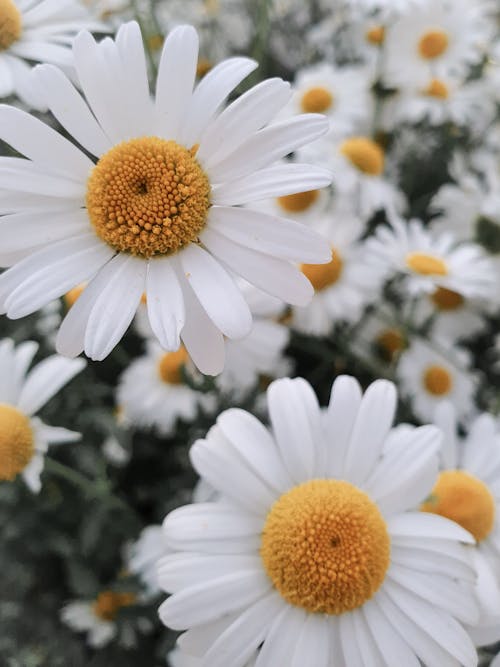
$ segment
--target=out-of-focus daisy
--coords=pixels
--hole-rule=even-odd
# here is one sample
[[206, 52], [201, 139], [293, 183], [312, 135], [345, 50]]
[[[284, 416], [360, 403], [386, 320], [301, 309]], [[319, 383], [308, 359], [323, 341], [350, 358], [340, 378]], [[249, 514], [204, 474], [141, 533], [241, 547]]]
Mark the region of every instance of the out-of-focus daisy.
[[380, 318], [378, 309], [367, 317], [359, 334], [366, 352], [371, 355], [375, 353], [375, 355], [387, 363], [395, 363], [408, 345], [408, 334], [400, 323], [397, 318], [390, 315]]
[[326, 335], [336, 322], [355, 322], [360, 316], [366, 304], [375, 298], [381, 286], [380, 271], [366, 264], [363, 260], [363, 247], [359, 240], [364, 232], [364, 223], [351, 213], [340, 210], [335, 212], [334, 217], [324, 218], [318, 223], [317, 229], [321, 229], [323, 236], [328, 239], [331, 245], [332, 258], [330, 263], [321, 265], [309, 264], [302, 265], [302, 270], [314, 286], [316, 293], [308, 306], [293, 308], [292, 325], [303, 332], [315, 335]]
[[468, 67], [480, 61], [484, 53], [490, 27], [483, 10], [481, 2], [466, 0], [427, 0], [423, 5], [406, 12], [393, 23], [387, 33], [385, 44], [385, 79], [390, 85], [404, 86], [411, 82], [416, 86], [426, 83], [431, 75], [438, 77], [464, 74]]
[[174, 429], [177, 419], [193, 420], [202, 402], [207, 408], [212, 398], [193, 389], [184, 382], [183, 371], [191, 362], [184, 346], [173, 352], [166, 352], [154, 341], [148, 341], [146, 354], [132, 361], [121, 376], [117, 391], [117, 400], [129, 424], [141, 428], [154, 428], [160, 435], [167, 435]]
[[422, 324], [432, 318], [432, 333], [437, 338], [451, 341], [464, 340], [468, 339], [484, 330], [487, 324], [484, 305], [471, 299], [467, 299], [457, 292], [440, 287], [439, 286], [434, 292], [423, 295], [417, 301], [414, 314], [416, 322]]
[[62, 3], [51, 0], [0, 0], [0, 98], [16, 94], [27, 106], [44, 109], [45, 104], [39, 87], [31, 76], [32, 63], [41, 62], [56, 64], [66, 70], [71, 71], [73, 63], [71, 44], [77, 33], [84, 28], [101, 32], [106, 31], [106, 26], [94, 19], [78, 0], [66, 0]]
[[[370, 12], [376, 11], [381, 12], [387, 16], [391, 16], [394, 14], [403, 14], [413, 9], [420, 8], [429, 0], [347, 0], [347, 4], [355, 8]], [[322, 0], [324, 5], [330, 7], [328, 4], [329, 0]]]
[[94, 600], [69, 602], [61, 611], [61, 620], [72, 629], [78, 632], [85, 632], [87, 636], [87, 643], [97, 649], [102, 648], [111, 642], [118, 634], [117, 620], [121, 611], [136, 604], [138, 599], [135, 593], [110, 590], [102, 590]]
[[471, 535], [455, 523], [434, 515], [409, 510], [428, 496], [437, 477], [440, 431], [433, 426], [390, 430], [397, 402], [394, 384], [378, 380], [363, 394], [355, 379], [343, 376], [335, 381], [325, 417], [309, 384], [302, 379], [274, 381], [268, 391], [272, 434], [251, 414], [235, 409], [222, 413], [205, 440], [196, 441], [190, 457], [198, 473], [222, 495], [222, 501], [187, 506], [171, 513], [164, 522], [166, 544], [176, 552], [163, 558], [159, 567], [160, 585], [173, 595], [159, 608], [163, 623], [177, 629], [190, 628], [179, 640], [180, 648], [211, 667], [242, 667], [259, 646], [259, 667], [282, 665], [364, 665], [374, 658], [379, 665], [417, 665], [418, 658], [427, 665], [458, 664], [474, 667], [478, 660], [469, 636], [456, 619], [473, 623], [479, 614], [472, 593], [473, 572], [464, 543], [474, 542]]
[[331, 197], [331, 192], [327, 189], [320, 190], [314, 189], [273, 198], [263, 201], [257, 205], [259, 209], [272, 215], [279, 216], [285, 216], [290, 219], [307, 224], [312, 223], [326, 211], [330, 203]]
[[208, 374], [218, 374], [224, 365], [224, 337], [241, 338], [249, 333], [252, 323], [250, 311], [230, 272], [234, 271], [283, 300], [303, 304], [313, 295], [312, 286], [291, 262], [328, 260], [328, 246], [317, 234], [298, 224], [235, 205], [325, 186], [331, 178], [324, 170], [300, 164], [275, 164], [281, 158], [327, 131], [328, 122], [320, 115], [305, 115], [272, 124], [272, 119], [290, 98], [289, 85], [279, 79], [264, 80], [220, 112], [226, 97], [257, 65], [247, 58], [233, 58], [213, 68], [194, 89], [199, 42], [193, 27], [179, 27], [167, 37], [160, 62], [155, 101], [150, 98], [144, 50], [138, 24], [123, 24], [116, 37], [97, 44], [88, 32], [81, 32], [74, 43], [75, 67], [87, 101], [80, 97], [62, 71], [49, 65], [38, 66], [37, 74], [46, 94], [48, 106], [64, 127], [96, 160], [40, 121], [13, 107], [0, 106], [0, 137], [29, 159], [1, 157], [0, 190], [16, 212], [0, 221], [0, 265], [10, 264], [13, 256], [22, 259], [0, 277], [0, 310], [13, 319], [27, 315], [82, 282], [91, 281], [62, 323], [57, 340], [57, 350], [72, 357], [84, 350], [90, 358], [101, 360], [109, 354], [127, 329], [145, 292], [152, 329], [165, 350], [178, 350], [181, 337], [195, 364]]
[[409, 347], [401, 355], [396, 373], [400, 383], [402, 393], [410, 399], [414, 411], [417, 417], [424, 421], [432, 419], [437, 405], [444, 400], [450, 401], [455, 407], [462, 421], [470, 414], [474, 405], [474, 395], [476, 388], [476, 383], [474, 377], [469, 369], [470, 363], [469, 355], [464, 349], [457, 346], [451, 347], [447, 341], [436, 340], [428, 342], [417, 338], [413, 338]]
[[41, 487], [40, 477], [44, 464], [44, 455], [50, 445], [80, 440], [80, 434], [61, 427], [55, 427], [45, 424], [35, 415], [56, 393], [84, 368], [85, 360], [69, 360], [57, 355], [47, 358], [28, 371], [30, 365], [38, 349], [38, 344], [34, 342], [26, 342], [15, 347], [12, 340], [4, 339], [0, 344], [0, 481], [13, 481], [18, 475], [22, 476], [25, 482], [33, 492], [39, 492]]
[[492, 296], [496, 281], [494, 267], [480, 246], [473, 243], [457, 244], [454, 236], [448, 233], [436, 235], [427, 230], [419, 220], [413, 220], [408, 223], [394, 218], [390, 225], [379, 226], [374, 236], [367, 241], [367, 260], [386, 271], [387, 276], [400, 272], [407, 275], [406, 286], [410, 293], [433, 292], [439, 287], [454, 291], [465, 297], [486, 299]]
[[161, 591], [158, 582], [157, 565], [158, 561], [165, 551], [164, 546], [163, 534], [161, 525], [151, 525], [143, 529], [139, 537], [127, 550], [126, 564], [129, 571], [137, 575], [143, 583], [149, 595], [155, 596]]
[[483, 413], [471, 423], [464, 438], [459, 438], [456, 412], [452, 405], [446, 402], [438, 406], [434, 421], [442, 430], [445, 436], [442, 448], [442, 471], [429, 498], [422, 506], [423, 511], [435, 513], [456, 522], [471, 533], [476, 539], [476, 546], [471, 546], [477, 574], [476, 592], [480, 603], [481, 616], [476, 627], [471, 629], [473, 638], [481, 645], [490, 644], [500, 639], [500, 523], [499, 519], [500, 497], [500, 433], [497, 422], [491, 414]]

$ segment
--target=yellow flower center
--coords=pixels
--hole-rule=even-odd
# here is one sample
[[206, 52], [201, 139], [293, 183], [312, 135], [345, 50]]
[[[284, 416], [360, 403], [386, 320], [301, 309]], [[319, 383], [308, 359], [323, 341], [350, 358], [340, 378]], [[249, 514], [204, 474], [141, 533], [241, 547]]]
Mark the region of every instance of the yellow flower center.
[[18, 40], [21, 35], [22, 29], [22, 17], [21, 13], [16, 6], [13, 0], [0, 0], [0, 52], [9, 48], [12, 44]]
[[324, 113], [330, 109], [333, 106], [334, 100], [333, 94], [327, 89], [323, 87], [313, 87], [306, 91], [301, 98], [301, 108], [304, 113]]
[[422, 35], [418, 43], [418, 51], [421, 57], [427, 60], [432, 60], [439, 57], [445, 53], [449, 45], [449, 38], [446, 32], [437, 28], [436, 30], [431, 30]]
[[180, 347], [178, 351], [163, 354], [158, 363], [158, 372], [162, 381], [168, 384], [178, 385], [183, 383], [182, 373], [182, 369], [188, 361], [189, 357], [184, 347]]
[[207, 74], [213, 67], [213, 63], [209, 60], [205, 58], [199, 58], [197, 65], [196, 76], [199, 78], [201, 78]]
[[378, 25], [374, 26], [367, 31], [365, 35], [366, 39], [369, 43], [374, 45], [379, 46], [384, 43], [386, 31], [384, 26]]
[[148, 46], [151, 51], [158, 51], [163, 48], [164, 41], [164, 37], [160, 34], [156, 33], [151, 35], [147, 38], [147, 42]]
[[272, 507], [265, 521], [260, 551], [265, 570], [276, 588], [286, 601], [312, 613], [341, 614], [360, 607], [375, 594], [384, 580], [390, 561], [390, 540], [386, 524], [378, 508], [365, 493], [346, 481], [332, 480], [312, 480], [295, 487], [281, 496]]
[[119, 611], [123, 608], [131, 606], [136, 602], [136, 595], [132, 593], [122, 592], [117, 592], [109, 590], [105, 590], [100, 593], [94, 602], [92, 606], [95, 616], [104, 621], [113, 621], [116, 617]]
[[343, 270], [343, 261], [338, 251], [332, 248], [332, 258], [330, 262], [326, 264], [302, 264], [301, 269], [303, 273], [312, 284], [316, 293], [336, 283], [339, 279]]
[[446, 311], [451, 311], [459, 309], [463, 306], [465, 301], [462, 295], [452, 290], [442, 287], [438, 287], [430, 297], [433, 303], [439, 310]]
[[9, 481], [13, 481], [18, 474], [21, 473], [30, 462], [35, 452], [34, 445], [34, 440], [29, 418], [12, 406], [5, 404], [0, 404], [0, 480]]
[[286, 213], [300, 213], [304, 212], [312, 206], [317, 201], [320, 194], [319, 190], [310, 190], [312, 191], [303, 192], [282, 196], [277, 199], [278, 204]]
[[435, 396], [443, 396], [449, 394], [453, 387], [453, 379], [449, 371], [444, 367], [437, 365], [431, 365], [423, 372], [423, 383], [426, 390], [431, 394]]
[[446, 100], [449, 96], [449, 92], [448, 88], [445, 83], [438, 79], [432, 79], [430, 83], [423, 91], [424, 95], [441, 99]]
[[197, 239], [198, 235], [205, 225], [210, 204], [210, 185], [207, 177], [195, 158], [196, 146], [189, 150], [174, 142], [154, 137], [145, 137], [120, 143], [103, 156], [92, 171], [88, 182], [86, 203], [90, 219], [98, 236], [118, 252], [129, 253], [142, 258], [172, 254]]
[[81, 283], [83, 284], [78, 285], [65, 294], [63, 298], [66, 306], [68, 309], [72, 307], [81, 295], [86, 287], [86, 283]]
[[354, 137], [344, 141], [340, 147], [340, 152], [360, 171], [367, 175], [376, 176], [380, 175], [384, 171], [385, 158], [383, 149], [378, 143], [366, 137]]
[[448, 274], [448, 268], [446, 264], [442, 259], [425, 253], [417, 252], [408, 253], [406, 257], [406, 264], [409, 269], [418, 274], [426, 276], [436, 275], [440, 276], [444, 276]]
[[396, 355], [402, 351], [406, 347], [406, 342], [404, 337], [400, 331], [396, 329], [386, 329], [381, 332], [376, 339], [376, 343], [385, 359], [392, 361]]
[[484, 540], [490, 533], [493, 528], [495, 517], [495, 503], [494, 498], [487, 485], [473, 475], [461, 470], [449, 470], [441, 473], [429, 499], [420, 507], [423, 511], [441, 515], [459, 524], [473, 535], [478, 542]]
[[203, 5], [204, 3], [205, 9], [206, 11], [209, 16], [215, 16], [219, 13], [220, 9], [220, 0], [204, 0]]

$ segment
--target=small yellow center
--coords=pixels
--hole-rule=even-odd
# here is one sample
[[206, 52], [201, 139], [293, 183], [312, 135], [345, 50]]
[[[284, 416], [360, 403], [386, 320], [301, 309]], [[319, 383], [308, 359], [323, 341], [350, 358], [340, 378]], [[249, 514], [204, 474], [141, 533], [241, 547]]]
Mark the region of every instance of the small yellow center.
[[13, 481], [18, 474], [21, 473], [30, 462], [34, 454], [34, 440], [29, 418], [12, 406], [5, 404], [0, 404], [0, 480], [9, 481]]
[[343, 269], [343, 261], [338, 251], [332, 248], [332, 258], [330, 262], [326, 264], [302, 264], [301, 269], [303, 273], [312, 284], [316, 293], [335, 284], [341, 276]]
[[405, 348], [406, 342], [402, 333], [396, 329], [386, 329], [381, 332], [376, 339], [376, 343], [385, 359], [391, 361]]
[[329, 90], [323, 87], [314, 87], [309, 89], [302, 95], [301, 102], [301, 108], [304, 113], [325, 113], [334, 105], [334, 96]]
[[318, 199], [320, 194], [320, 190], [309, 190], [311, 191], [301, 192], [289, 195], [282, 196], [276, 199], [279, 205], [286, 213], [300, 213], [304, 212], [314, 205], [314, 204]]
[[312, 480], [295, 487], [281, 496], [272, 507], [265, 521], [260, 551], [265, 570], [276, 588], [286, 601], [309, 612], [337, 615], [358, 608], [373, 596], [383, 583], [390, 561], [390, 540], [386, 524], [378, 508], [365, 493], [346, 481], [332, 480]]
[[211, 61], [206, 58], [199, 58], [197, 66], [196, 74], [198, 78], [202, 78], [204, 76], [212, 69], [213, 65]]
[[151, 51], [158, 51], [162, 49], [165, 40], [163, 35], [157, 33], [149, 36], [147, 40], [147, 43]]
[[182, 373], [182, 369], [190, 359], [184, 347], [180, 347], [176, 352], [168, 352], [162, 355], [158, 363], [158, 372], [162, 381], [168, 384], [178, 385], [183, 383]]
[[98, 236], [115, 250], [144, 258], [172, 254], [195, 240], [205, 225], [210, 204], [210, 185], [207, 177], [195, 158], [196, 146], [189, 150], [174, 142], [154, 137], [145, 137], [120, 143], [103, 156], [92, 171], [88, 182], [86, 203], [91, 222]]
[[448, 48], [449, 44], [449, 37], [445, 31], [438, 29], [431, 30], [422, 35], [418, 43], [418, 51], [421, 57], [427, 60], [432, 60], [437, 58], [444, 54]]
[[423, 385], [428, 392], [434, 396], [444, 396], [450, 393], [453, 387], [453, 379], [449, 371], [444, 367], [437, 365], [432, 365], [427, 367], [423, 374]]
[[465, 301], [463, 296], [457, 292], [439, 286], [430, 297], [434, 305], [441, 311], [452, 311], [460, 309], [464, 305]]
[[434, 275], [439, 276], [444, 276], [448, 274], [448, 268], [446, 264], [442, 259], [425, 253], [416, 252], [406, 254], [406, 264], [409, 269], [418, 274], [426, 276], [430, 276]]
[[384, 171], [385, 158], [383, 149], [378, 143], [366, 137], [353, 137], [344, 141], [340, 147], [340, 152], [360, 171], [367, 175], [376, 176], [380, 175]]
[[104, 621], [113, 621], [116, 617], [119, 611], [123, 608], [131, 606], [136, 602], [136, 595], [132, 593], [122, 592], [117, 592], [109, 590], [105, 590], [100, 593], [94, 602], [92, 607], [95, 616]]
[[447, 100], [449, 96], [449, 92], [448, 88], [445, 83], [438, 79], [432, 79], [429, 85], [423, 89], [424, 96], [425, 95], [439, 99]]
[[386, 31], [384, 26], [378, 25], [374, 26], [368, 30], [365, 35], [366, 39], [369, 43], [374, 45], [379, 46], [383, 44], [385, 40]]
[[473, 535], [478, 542], [484, 540], [490, 533], [493, 528], [496, 513], [494, 497], [487, 486], [480, 480], [474, 476], [462, 470], [449, 470], [441, 473], [429, 499], [420, 507], [423, 511], [441, 515], [459, 524]]
[[86, 283], [81, 283], [83, 284], [78, 285], [65, 294], [63, 298], [66, 306], [68, 309], [72, 307], [81, 295], [86, 287]]
[[13, 0], [0, 0], [0, 52], [9, 48], [12, 44], [18, 40], [21, 35], [22, 29], [22, 15]]

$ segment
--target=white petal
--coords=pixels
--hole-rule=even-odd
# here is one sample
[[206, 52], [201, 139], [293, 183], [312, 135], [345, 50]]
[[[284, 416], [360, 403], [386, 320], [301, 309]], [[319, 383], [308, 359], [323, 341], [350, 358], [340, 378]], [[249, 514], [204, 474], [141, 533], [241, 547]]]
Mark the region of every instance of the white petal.
[[391, 517], [388, 521], [388, 530], [392, 536], [432, 538], [437, 538], [454, 540], [470, 544], [475, 544], [475, 540], [470, 533], [454, 522], [443, 517], [434, 514], [423, 512], [408, 512]]
[[381, 611], [375, 600], [370, 600], [360, 609], [363, 615], [387, 667], [420, 667], [420, 662], [413, 651], [402, 637], [398, 633], [397, 629], [392, 625]]
[[309, 665], [316, 667], [329, 667], [334, 656], [331, 638], [330, 618], [317, 614], [308, 614], [299, 634], [296, 639], [295, 648], [292, 659], [290, 662], [290, 667], [302, 667]]
[[179, 348], [181, 331], [185, 323], [185, 306], [182, 291], [175, 271], [169, 258], [154, 258], [149, 261], [146, 288], [148, 317], [153, 332], [164, 349], [174, 351]]
[[57, 355], [53, 355], [39, 363], [28, 375], [20, 394], [18, 406], [24, 412], [29, 415], [34, 414], [44, 405], [66, 384], [86, 366], [86, 362], [82, 359], [74, 360], [70, 360]]
[[39, 493], [41, 489], [41, 482], [40, 478], [44, 465], [44, 458], [41, 454], [35, 453], [30, 462], [22, 472], [23, 479], [33, 493]]
[[333, 384], [326, 418], [327, 441], [326, 446], [326, 472], [328, 477], [342, 477], [345, 465], [345, 460], [351, 435], [362, 398], [361, 387], [355, 378], [348, 376], [338, 376]]

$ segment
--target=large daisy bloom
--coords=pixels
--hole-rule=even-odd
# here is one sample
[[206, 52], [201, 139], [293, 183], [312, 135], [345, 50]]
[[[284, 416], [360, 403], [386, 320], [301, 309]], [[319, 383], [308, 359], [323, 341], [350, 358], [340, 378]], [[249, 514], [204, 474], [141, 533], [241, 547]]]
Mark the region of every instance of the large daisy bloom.
[[31, 76], [31, 63], [42, 62], [54, 64], [68, 70], [72, 70], [73, 60], [70, 44], [78, 32], [84, 28], [102, 32], [107, 30], [106, 26], [94, 19], [78, 0], [4, 0], [0, 0], [0, 98], [15, 94], [29, 107], [44, 108], [43, 96]]
[[159, 585], [172, 596], [159, 608], [163, 623], [177, 630], [189, 628], [179, 639], [180, 649], [201, 659], [201, 667], [243, 667], [260, 645], [256, 667], [313, 665], [317, 667], [384, 665], [388, 667], [425, 663], [429, 667], [448, 665], [478, 665], [472, 641], [458, 620], [474, 623], [479, 612], [471, 591], [474, 572], [464, 543], [473, 543], [472, 535], [456, 524], [439, 516], [409, 510], [427, 498], [436, 479], [441, 432], [435, 426], [391, 428], [396, 406], [395, 385], [386, 381], [373, 382], [364, 395], [355, 379], [343, 375], [335, 381], [326, 416], [321, 410], [310, 385], [302, 379], [274, 381], [267, 392], [272, 432], [247, 412], [233, 408], [221, 414], [206, 439], [195, 442], [190, 457], [198, 473], [221, 495], [219, 501], [195, 504], [175, 510], [164, 521], [166, 545], [175, 552], [159, 561]]
[[22, 343], [16, 348], [12, 340], [5, 339], [0, 342], [0, 481], [12, 481], [20, 474], [31, 490], [36, 493], [40, 491], [41, 485], [40, 477], [44, 464], [44, 457], [49, 445], [75, 441], [81, 438], [80, 434], [64, 428], [49, 426], [36, 416], [37, 412], [66, 384], [85, 367], [85, 360], [69, 360], [57, 355], [45, 359], [28, 372], [29, 367], [38, 349], [38, 344], [30, 341]]
[[281, 163], [281, 158], [327, 131], [327, 119], [312, 113], [277, 123], [270, 122], [291, 96], [289, 85], [277, 78], [256, 85], [221, 112], [226, 97], [257, 65], [252, 59], [234, 57], [213, 68], [194, 89], [199, 42], [193, 27], [177, 27], [166, 40], [159, 67], [155, 101], [150, 98], [144, 49], [138, 24], [134, 22], [122, 25], [114, 42], [109, 37], [98, 45], [87, 31], [79, 34], [73, 47], [76, 71], [86, 100], [82, 99], [65, 75], [52, 65], [39, 66], [37, 74], [51, 112], [83, 150], [40, 121], [13, 107], [0, 106], [0, 137], [28, 159], [1, 157], [0, 190], [0, 221], [0, 265], [13, 267], [0, 276], [0, 311], [15, 319], [27, 315], [82, 282], [90, 281], [60, 327], [56, 349], [69, 357], [84, 352], [94, 360], [104, 359], [124, 335], [145, 293], [151, 326], [163, 349], [177, 351], [181, 338], [195, 364], [205, 373], [218, 374], [224, 365], [224, 338], [243, 338], [253, 325], [250, 310], [233, 278], [232, 271], [287, 302], [303, 304], [313, 295], [313, 288], [293, 262], [329, 260], [329, 248], [322, 238], [298, 223], [236, 206], [329, 184], [329, 172], [307, 165]]
[[458, 427], [455, 409], [451, 403], [444, 402], [437, 407], [434, 420], [444, 433], [441, 467], [442, 471], [429, 499], [421, 508], [425, 511], [435, 513], [457, 522], [475, 537], [477, 544], [471, 548], [478, 573], [476, 588], [481, 614], [478, 625], [470, 631], [479, 645], [490, 644], [500, 639], [500, 523], [499, 519], [500, 501], [500, 430], [493, 415], [484, 413], [475, 418], [469, 426], [467, 435], [462, 438], [458, 435]]

